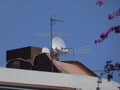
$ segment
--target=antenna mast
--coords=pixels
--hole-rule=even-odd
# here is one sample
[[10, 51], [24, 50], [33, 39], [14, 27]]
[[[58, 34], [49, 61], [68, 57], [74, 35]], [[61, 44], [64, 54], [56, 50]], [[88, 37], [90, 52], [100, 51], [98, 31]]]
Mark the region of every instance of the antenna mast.
[[55, 17], [50, 17], [50, 30], [51, 42], [51, 51], [52, 49], [52, 45], [53, 33], [53, 27], [54, 23], [59, 22], [63, 22], [65, 21], [58, 19], [53, 18]]
[[[59, 22], [65, 22], [63, 20], [57, 19], [53, 17], [50, 17], [50, 36], [51, 48], [51, 53], [53, 51], [52, 48], [52, 44], [53, 34], [54, 36], [53, 31], [53, 27], [54, 23]], [[51, 54], [51, 59], [53, 62], [52, 57], [54, 57], [52, 55], [54, 54]], [[52, 73], [53, 71], [53, 63], [52, 64]]]

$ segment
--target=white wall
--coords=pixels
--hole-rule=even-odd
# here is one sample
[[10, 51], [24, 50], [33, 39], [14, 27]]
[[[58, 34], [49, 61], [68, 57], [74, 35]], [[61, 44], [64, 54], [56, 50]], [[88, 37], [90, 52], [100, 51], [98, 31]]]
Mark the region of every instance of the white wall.
[[[32, 84], [34, 87], [34, 85], [41, 86], [41, 85], [50, 86], [67, 87], [74, 88], [81, 88], [81, 90], [96, 90], [96, 87], [99, 85], [97, 84], [98, 78], [94, 77], [87, 76], [75, 75], [70, 74], [54, 73], [47, 72], [35, 71], [26, 70], [12, 69], [4, 68], [0, 68], [0, 83], [5, 82], [11, 82], [8, 84], [13, 83], [18, 83], [30, 85]], [[109, 83], [106, 79], [102, 79], [102, 83], [100, 85], [101, 90], [119, 90], [118, 88], [120, 85], [119, 83], [111, 81]]]

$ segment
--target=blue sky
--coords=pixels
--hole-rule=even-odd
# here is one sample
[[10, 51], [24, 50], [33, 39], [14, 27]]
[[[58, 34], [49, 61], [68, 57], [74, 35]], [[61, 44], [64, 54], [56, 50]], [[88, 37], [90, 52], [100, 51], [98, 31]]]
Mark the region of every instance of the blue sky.
[[[110, 14], [114, 12], [119, 8], [120, 4], [120, 0], [105, 0], [105, 4], [104, 5], [100, 7], [96, 5], [96, 0], [43, 0], [0, 0], [0, 53], [0, 67], [4, 67], [6, 62], [6, 51], [9, 50], [28, 46], [47, 47], [50, 49], [50, 37], [40, 36], [35, 35], [38, 34], [49, 34], [50, 32], [50, 21], [49, 23], [50, 16], [56, 16], [55, 18], [64, 20], [64, 22], [57, 22], [53, 27], [53, 31], [54, 33], [58, 33], [62, 35], [61, 37], [65, 42], [67, 47], [70, 48], [74, 48], [76, 51], [76, 53], [84, 46], [86, 46], [90, 48], [90, 53], [85, 54], [75, 54], [75, 60], [79, 61], [88, 67], [92, 70], [100, 70], [104, 68], [105, 62], [108, 60], [112, 60], [114, 64], [116, 62], [120, 62], [120, 36], [119, 34], [111, 33], [108, 38], [101, 43], [97, 44], [94, 44], [94, 40], [99, 38], [99, 35], [103, 32], [107, 30], [110, 26], [115, 25], [120, 25], [120, 17], [116, 17], [116, 18], [112, 20], [108, 20], [107, 18], [108, 14]], [[72, 60], [73, 58], [72, 54], [67, 54], [69, 55], [62, 55], [60, 56], [60, 60]], [[115, 81], [119, 81], [117, 75], [114, 79]]]

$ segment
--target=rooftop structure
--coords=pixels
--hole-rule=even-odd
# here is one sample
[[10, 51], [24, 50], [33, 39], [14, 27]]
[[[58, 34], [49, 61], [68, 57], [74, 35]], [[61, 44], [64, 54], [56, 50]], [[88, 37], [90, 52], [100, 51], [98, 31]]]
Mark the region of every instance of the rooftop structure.
[[99, 77], [91, 70], [89, 68], [78, 61], [73, 60], [61, 61], [57, 60], [56, 56], [54, 56], [54, 53], [50, 54], [42, 52], [42, 48], [35, 47], [31, 46], [27, 47], [12, 50], [8, 50], [6, 55], [7, 55], [6, 62], [7, 60], [6, 67], [8, 68], [0, 68], [0, 90], [16, 90], [20, 89], [31, 90], [119, 90], [119, 88], [120, 84], [116, 82], [110, 81], [110, 82], [106, 79], [101, 78]]
[[28, 46], [30, 47], [26, 47], [12, 50], [7, 51], [7, 60], [6, 60], [7, 62], [6, 67], [12, 68], [27, 69], [41, 71], [55, 72], [64, 73], [72, 74], [83, 75], [93, 76], [97, 76], [97, 75], [80, 62], [71, 60], [69, 61], [62, 61], [62, 62], [57, 60], [56, 58], [53, 58], [49, 55], [51, 54], [43, 53], [42, 52], [42, 48], [35, 47], [31, 46]]
[[27, 46], [29, 47], [24, 47], [11, 50], [6, 51], [6, 61], [7, 61], [17, 58], [21, 58], [27, 60], [31, 60], [32, 64], [35, 56], [40, 54], [42, 52], [42, 48], [31, 46]]

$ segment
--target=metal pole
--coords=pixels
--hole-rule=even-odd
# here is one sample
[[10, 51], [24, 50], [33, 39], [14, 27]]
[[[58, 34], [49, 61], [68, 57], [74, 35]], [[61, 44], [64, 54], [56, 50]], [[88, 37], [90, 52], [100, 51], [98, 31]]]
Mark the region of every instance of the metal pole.
[[52, 54], [53, 56], [52, 52], [53, 54], [52, 48], [52, 44], [53, 32], [52, 28], [53, 22], [53, 18], [51, 16], [50, 21], [50, 35], [51, 47], [51, 55], [50, 53], [51, 57], [52, 67], [52, 73], [53, 71], [53, 61], [52, 56], [53, 58]]
[[52, 28], [53, 22], [53, 18], [51, 16], [50, 21], [50, 30], [51, 42], [51, 51], [52, 49], [52, 44], [53, 32]]
[[53, 53], [52, 46], [53, 32], [53, 26], [54, 22], [57, 22], [55, 21], [59, 22], [63, 22], [63, 20], [55, 19], [52, 17], [50, 17], [50, 30], [51, 42], [51, 55], [52, 67], [52, 73], [53, 71], [53, 57], [52, 59], [53, 55], [52, 57]]

